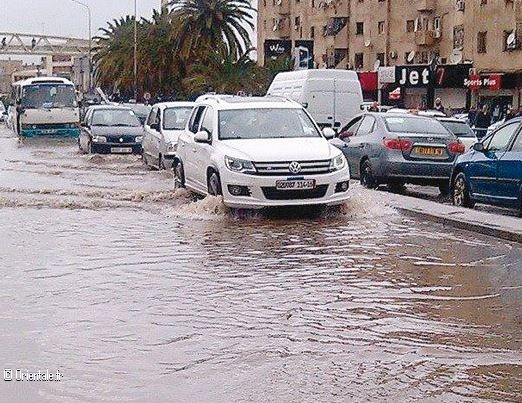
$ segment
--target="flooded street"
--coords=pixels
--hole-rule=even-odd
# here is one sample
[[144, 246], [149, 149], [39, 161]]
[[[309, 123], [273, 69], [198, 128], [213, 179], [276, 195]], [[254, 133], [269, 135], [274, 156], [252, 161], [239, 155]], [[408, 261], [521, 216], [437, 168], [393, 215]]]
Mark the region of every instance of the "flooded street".
[[0, 395], [7, 401], [199, 401], [212, 402], [247, 401], [295, 402], [400, 401], [520, 401], [522, 397], [522, 247], [517, 244], [406, 217], [387, 205], [385, 192], [368, 191], [354, 185], [351, 200], [342, 211], [285, 218], [283, 214], [230, 213], [215, 197], [197, 201], [186, 191], [174, 192], [171, 173], [146, 170], [137, 156], [80, 155], [73, 140], [30, 139], [21, 145], [3, 125], [0, 129], [0, 312], [1, 317], [0, 356], [3, 368], [60, 371], [64, 378], [58, 382], [1, 382]]

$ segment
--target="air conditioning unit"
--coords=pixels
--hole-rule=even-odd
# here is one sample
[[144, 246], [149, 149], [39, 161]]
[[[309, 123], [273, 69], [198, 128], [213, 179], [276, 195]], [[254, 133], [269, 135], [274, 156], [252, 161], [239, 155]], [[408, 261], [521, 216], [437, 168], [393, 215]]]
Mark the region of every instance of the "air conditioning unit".
[[399, 56], [398, 55], [396, 51], [390, 51], [389, 54], [389, 58], [391, 59], [395, 59]]
[[298, 31], [300, 27], [299, 25], [294, 25], [294, 30]]
[[277, 0], [276, 4], [279, 5], [283, 4], [282, 3], [282, 0]]
[[433, 38], [441, 38], [441, 30], [434, 30], [433, 33]]
[[517, 49], [517, 45], [518, 45], [517, 41], [517, 37], [516, 32], [513, 32], [507, 37], [506, 42], [506, 47], [508, 50], [512, 50]]
[[457, 0], [456, 3], [456, 10], [459, 11], [464, 11], [465, 9], [465, 1], [463, 0]]

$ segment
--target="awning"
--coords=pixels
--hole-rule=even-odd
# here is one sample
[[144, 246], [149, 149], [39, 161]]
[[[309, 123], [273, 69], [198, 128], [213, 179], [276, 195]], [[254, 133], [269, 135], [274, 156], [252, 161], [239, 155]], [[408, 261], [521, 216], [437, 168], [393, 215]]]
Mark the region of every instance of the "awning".
[[378, 76], [377, 72], [370, 71], [367, 71], [363, 72], [358, 72], [358, 75], [362, 90], [365, 91], [377, 91], [378, 87]]

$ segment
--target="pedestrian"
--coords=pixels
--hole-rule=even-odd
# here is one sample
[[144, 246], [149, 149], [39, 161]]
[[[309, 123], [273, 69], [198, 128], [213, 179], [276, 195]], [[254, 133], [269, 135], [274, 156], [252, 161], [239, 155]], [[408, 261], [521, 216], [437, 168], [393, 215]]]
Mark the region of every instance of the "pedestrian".
[[474, 126], [477, 115], [477, 107], [475, 106], [473, 106], [469, 109], [468, 114], [468, 122], [470, 126]]
[[374, 101], [368, 110], [371, 112], [380, 112], [380, 110], [379, 103], [375, 101]]
[[478, 138], [483, 138], [486, 133], [488, 128], [491, 124], [491, 115], [489, 112], [489, 108], [487, 104], [483, 105], [482, 110], [477, 114], [475, 122], [476, 133]]
[[445, 109], [440, 98], [436, 98], [435, 103], [434, 109], [440, 112], [445, 114]]
[[511, 119], [512, 119], [516, 116], [515, 113], [515, 112], [511, 106], [510, 104], [506, 112], [505, 118], [505, 122], [506, 122]]

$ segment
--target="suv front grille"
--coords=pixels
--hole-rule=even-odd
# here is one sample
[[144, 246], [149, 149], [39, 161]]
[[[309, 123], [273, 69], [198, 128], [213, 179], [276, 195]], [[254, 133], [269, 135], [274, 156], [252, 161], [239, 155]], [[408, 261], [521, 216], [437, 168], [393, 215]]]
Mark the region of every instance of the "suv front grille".
[[[137, 136], [133, 135], [106, 135], [107, 141], [108, 143], [121, 144], [130, 143], [134, 143]], [[122, 141], [119, 140], [122, 139]]]
[[[285, 161], [281, 162], [254, 162], [256, 169], [256, 175], [265, 176], [281, 176], [294, 175], [289, 169], [290, 164], [294, 161]], [[295, 175], [303, 176], [308, 175], [325, 174], [330, 172], [330, 160], [317, 160], [315, 161], [297, 161], [301, 166], [301, 171]]]
[[328, 185], [320, 185], [315, 188], [308, 190], [278, 190], [274, 187], [263, 187], [261, 188], [266, 199], [271, 200], [292, 200], [313, 199], [320, 198], [324, 197], [328, 189]]

